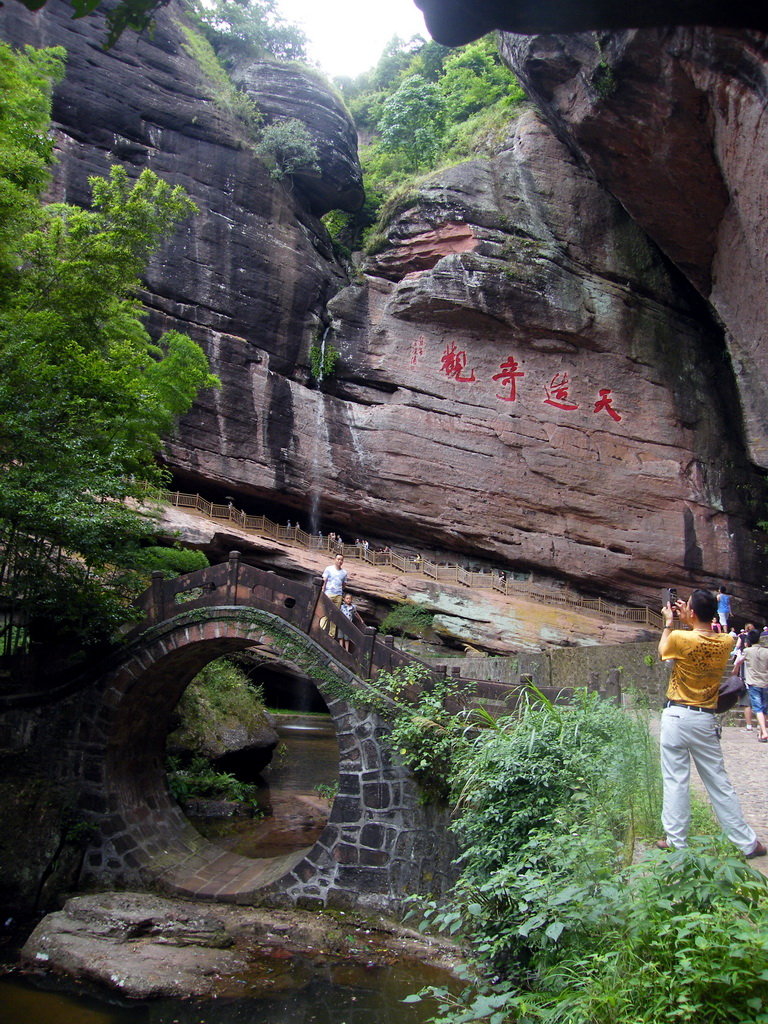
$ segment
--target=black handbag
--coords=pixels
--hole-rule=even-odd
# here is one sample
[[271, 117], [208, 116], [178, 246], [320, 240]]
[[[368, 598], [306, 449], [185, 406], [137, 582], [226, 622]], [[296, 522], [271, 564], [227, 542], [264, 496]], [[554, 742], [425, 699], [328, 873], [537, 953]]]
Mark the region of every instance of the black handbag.
[[724, 677], [720, 685], [718, 695], [718, 699], [716, 711], [720, 714], [730, 710], [736, 705], [739, 699], [746, 691], [745, 683], [739, 674], [729, 674]]

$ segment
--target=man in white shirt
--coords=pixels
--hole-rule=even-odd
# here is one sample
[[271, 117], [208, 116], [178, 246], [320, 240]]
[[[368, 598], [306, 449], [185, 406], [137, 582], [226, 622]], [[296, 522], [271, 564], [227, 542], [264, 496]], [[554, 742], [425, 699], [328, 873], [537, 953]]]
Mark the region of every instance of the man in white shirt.
[[[327, 566], [322, 573], [323, 585], [323, 592], [337, 607], [341, 607], [345, 583], [348, 578], [348, 572], [342, 568], [344, 560], [343, 555], [339, 554], [334, 558], [334, 563]], [[329, 635], [335, 638], [336, 628], [334, 624], [329, 624]]]

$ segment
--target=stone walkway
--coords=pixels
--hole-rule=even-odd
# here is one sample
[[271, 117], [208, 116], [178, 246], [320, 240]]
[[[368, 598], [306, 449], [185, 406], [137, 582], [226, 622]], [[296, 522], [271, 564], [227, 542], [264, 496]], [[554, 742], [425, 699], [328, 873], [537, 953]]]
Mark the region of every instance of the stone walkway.
[[[768, 744], [757, 743], [757, 731], [747, 731], [743, 725], [724, 726], [721, 741], [726, 769], [738, 795], [745, 818], [754, 829], [764, 844], [768, 846]], [[751, 860], [749, 864], [768, 876], [768, 856]], [[694, 768], [692, 772], [693, 783], [706, 798], [705, 791]]]

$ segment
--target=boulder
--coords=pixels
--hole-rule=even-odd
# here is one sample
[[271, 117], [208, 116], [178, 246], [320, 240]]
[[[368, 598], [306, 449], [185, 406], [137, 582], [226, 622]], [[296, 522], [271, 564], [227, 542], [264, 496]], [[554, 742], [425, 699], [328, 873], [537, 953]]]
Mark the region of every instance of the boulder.
[[316, 149], [318, 168], [314, 171], [299, 171], [290, 177], [315, 214], [320, 215], [335, 209], [354, 211], [361, 207], [364, 199], [362, 173], [357, 154], [357, 134], [346, 108], [324, 79], [307, 69], [268, 61], [254, 61], [233, 68], [232, 77], [255, 102], [266, 124], [295, 119], [304, 125]]
[[[27, 969], [58, 973], [107, 987], [122, 996], [143, 999], [161, 997], [263, 997], [266, 989], [306, 985], [306, 973], [292, 969], [292, 953], [336, 958], [340, 964], [387, 965], [405, 959], [427, 963], [447, 971], [462, 963], [459, 952], [448, 940], [428, 939], [384, 919], [368, 919], [343, 914], [331, 917], [311, 912], [196, 903], [133, 892], [109, 892], [69, 898], [62, 911], [46, 916], [30, 935], [20, 955]], [[258, 954], [270, 959], [271, 970], [254, 971], [253, 961]], [[273, 981], [277, 962], [282, 961], [286, 971]]]

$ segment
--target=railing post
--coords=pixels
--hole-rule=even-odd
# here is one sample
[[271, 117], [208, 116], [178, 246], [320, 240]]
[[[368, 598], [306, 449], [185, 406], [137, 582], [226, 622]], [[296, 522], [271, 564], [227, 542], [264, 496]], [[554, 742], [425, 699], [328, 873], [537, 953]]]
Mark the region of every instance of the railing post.
[[377, 631], [375, 627], [371, 626], [365, 626], [362, 631], [364, 635], [364, 640], [361, 646], [360, 656], [358, 656], [359, 670], [362, 678], [370, 680], [372, 672], [374, 647]]
[[311, 594], [308, 603], [306, 620], [303, 625], [303, 630], [307, 635], [311, 635], [311, 629], [322, 590], [323, 586], [323, 581], [321, 577], [316, 577], [312, 580], [311, 587]]
[[229, 554], [227, 580], [227, 603], [230, 605], [238, 605], [237, 592], [240, 564], [240, 551], [231, 551]]
[[150, 619], [152, 624], [163, 621], [165, 616], [164, 574], [158, 570], [154, 570], [151, 575], [151, 600]]

